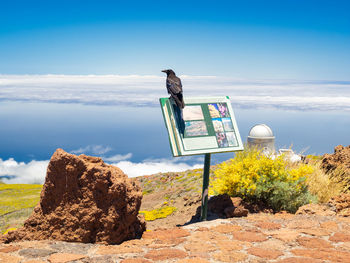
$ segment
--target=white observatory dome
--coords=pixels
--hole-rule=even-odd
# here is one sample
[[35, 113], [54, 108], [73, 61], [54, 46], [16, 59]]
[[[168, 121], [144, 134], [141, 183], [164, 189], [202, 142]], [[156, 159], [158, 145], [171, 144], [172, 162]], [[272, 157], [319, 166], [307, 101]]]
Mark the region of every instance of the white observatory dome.
[[269, 138], [274, 137], [273, 133], [270, 127], [269, 127], [265, 124], [258, 124], [251, 128], [250, 132], [248, 137], [259, 138]]
[[270, 127], [269, 127], [265, 124], [259, 124], [252, 127], [247, 138], [248, 146], [257, 147], [262, 149], [264, 153], [269, 154], [274, 154], [275, 150], [275, 138], [273, 133]]

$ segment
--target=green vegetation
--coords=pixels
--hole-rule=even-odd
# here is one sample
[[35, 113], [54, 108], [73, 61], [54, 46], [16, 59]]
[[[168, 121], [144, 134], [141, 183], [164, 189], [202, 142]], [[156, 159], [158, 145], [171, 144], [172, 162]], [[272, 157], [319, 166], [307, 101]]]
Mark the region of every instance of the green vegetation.
[[23, 222], [31, 213], [33, 209], [39, 202], [42, 185], [18, 184], [0, 184], [0, 231], [3, 232], [8, 228], [19, 227]]
[[139, 211], [140, 214], [144, 214], [146, 222], [147, 221], [151, 221], [162, 218], [165, 218], [170, 215], [178, 209], [176, 207], [168, 206], [163, 206], [163, 207], [149, 211]]
[[247, 149], [242, 152], [238, 153], [235, 158], [223, 163], [219, 165], [217, 170], [214, 173], [218, 179], [212, 182], [213, 188], [213, 192], [217, 194], [227, 194], [231, 196], [237, 196], [250, 203], [262, 203], [276, 211], [286, 210], [293, 213], [302, 205], [315, 201], [315, 198], [309, 193], [306, 181], [307, 176], [313, 173], [313, 167], [305, 164], [292, 165], [284, 159], [283, 155], [272, 159], [262, 154], [257, 149]]
[[40, 193], [43, 185], [18, 184], [0, 184], [0, 216], [12, 212], [17, 211], [21, 209], [33, 207], [38, 203], [40, 197]]

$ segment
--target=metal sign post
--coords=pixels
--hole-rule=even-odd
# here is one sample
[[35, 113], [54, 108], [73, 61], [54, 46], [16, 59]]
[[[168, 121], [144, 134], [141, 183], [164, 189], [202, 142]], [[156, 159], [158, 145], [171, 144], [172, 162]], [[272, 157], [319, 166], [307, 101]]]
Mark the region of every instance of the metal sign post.
[[168, 98], [160, 98], [160, 103], [166, 127], [168, 131], [169, 140], [173, 157], [183, 156], [205, 154], [203, 174], [203, 185], [201, 211], [201, 220], [207, 220], [207, 211], [210, 165], [211, 153], [230, 152], [243, 150], [243, 146], [237, 125], [231, 105], [229, 97], [212, 97], [192, 98], [184, 97], [185, 107], [183, 110], [183, 122], [185, 125], [185, 132], [181, 131], [179, 121], [176, 115], [172, 101]]
[[209, 185], [210, 165], [211, 154], [210, 153], [206, 153], [208, 154], [205, 154], [204, 166], [203, 173], [203, 186], [202, 195], [201, 214], [201, 221], [206, 221], [207, 219], [207, 209], [208, 199]]

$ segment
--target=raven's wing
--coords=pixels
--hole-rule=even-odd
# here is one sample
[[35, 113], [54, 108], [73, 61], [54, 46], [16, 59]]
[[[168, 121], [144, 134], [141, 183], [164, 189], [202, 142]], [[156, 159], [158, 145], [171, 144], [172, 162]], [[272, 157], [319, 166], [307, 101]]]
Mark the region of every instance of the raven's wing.
[[173, 94], [177, 94], [182, 92], [182, 85], [181, 81], [178, 77], [172, 78], [168, 77], [170, 78], [167, 78], [166, 84], [168, 92], [168, 93]]

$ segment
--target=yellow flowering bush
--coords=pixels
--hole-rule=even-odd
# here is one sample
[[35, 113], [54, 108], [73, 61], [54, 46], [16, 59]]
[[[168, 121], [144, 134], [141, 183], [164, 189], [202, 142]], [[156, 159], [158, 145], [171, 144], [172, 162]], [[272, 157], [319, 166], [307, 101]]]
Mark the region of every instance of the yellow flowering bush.
[[153, 221], [157, 219], [164, 218], [165, 218], [170, 215], [177, 210], [176, 207], [168, 206], [163, 206], [163, 207], [149, 211], [139, 211], [140, 214], [144, 214], [146, 222], [147, 221]]
[[214, 172], [216, 180], [213, 181], [212, 185], [214, 193], [219, 194], [227, 194], [231, 196], [237, 196], [252, 203], [262, 203], [276, 211], [285, 210], [290, 212], [294, 212], [302, 205], [310, 202], [315, 199], [308, 191], [307, 186], [305, 181], [307, 176], [314, 172], [311, 166], [304, 164], [290, 166], [283, 156], [279, 156], [273, 159], [260, 153], [257, 149], [248, 149], [238, 153], [235, 158], [222, 163]]

